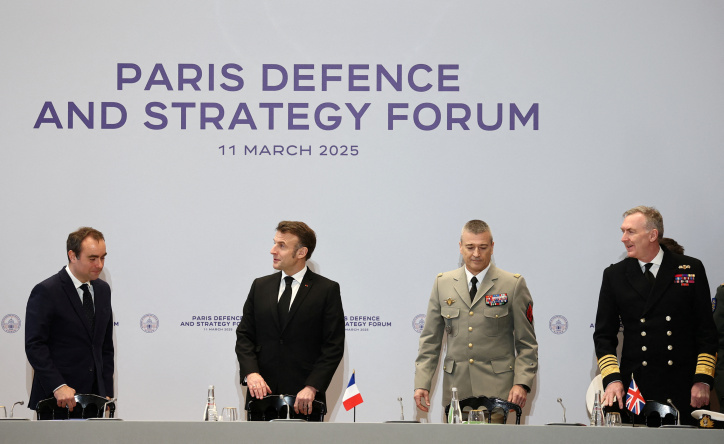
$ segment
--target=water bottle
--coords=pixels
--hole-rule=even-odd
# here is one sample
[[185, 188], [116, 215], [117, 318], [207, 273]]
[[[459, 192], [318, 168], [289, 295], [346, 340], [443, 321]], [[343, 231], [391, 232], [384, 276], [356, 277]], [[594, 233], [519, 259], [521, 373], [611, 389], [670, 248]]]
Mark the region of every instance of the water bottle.
[[462, 424], [462, 411], [460, 407], [458, 396], [457, 388], [453, 387], [452, 390], [452, 396], [449, 409], [448, 416], [448, 424]]
[[203, 420], [206, 421], [218, 421], [218, 413], [216, 408], [214, 392], [214, 387], [212, 384], [208, 389], [208, 397]]
[[602, 408], [601, 401], [601, 391], [597, 390], [595, 394], [594, 404], [592, 414], [591, 421], [591, 425], [596, 426], [603, 426], [605, 425], [604, 421]]

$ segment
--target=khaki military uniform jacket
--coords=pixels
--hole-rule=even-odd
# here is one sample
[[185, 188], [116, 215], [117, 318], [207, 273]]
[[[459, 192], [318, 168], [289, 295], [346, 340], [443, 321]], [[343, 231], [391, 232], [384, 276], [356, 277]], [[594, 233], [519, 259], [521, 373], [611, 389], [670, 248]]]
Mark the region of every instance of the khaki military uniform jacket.
[[532, 299], [523, 277], [502, 270], [491, 264], [484, 278], [480, 283], [474, 301], [470, 301], [467, 278], [464, 267], [438, 275], [433, 286], [423, 330], [420, 336], [419, 353], [416, 361], [415, 388], [430, 390], [432, 380], [438, 364], [443, 338], [448, 338], [443, 368], [443, 405], [448, 405], [451, 397], [451, 387], [457, 387], [460, 399], [472, 396], [493, 396], [506, 399], [513, 384], [522, 384], [531, 387], [538, 367], [538, 347], [533, 324]]

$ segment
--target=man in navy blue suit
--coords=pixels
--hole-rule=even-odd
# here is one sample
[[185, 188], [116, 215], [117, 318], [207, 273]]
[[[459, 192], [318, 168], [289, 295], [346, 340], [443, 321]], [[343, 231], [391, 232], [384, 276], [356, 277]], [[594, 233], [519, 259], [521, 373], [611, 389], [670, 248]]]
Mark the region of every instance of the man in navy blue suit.
[[92, 228], [84, 227], [68, 235], [67, 252], [68, 264], [55, 275], [36, 285], [29, 296], [26, 313], [25, 344], [26, 354], [34, 372], [28, 408], [36, 409], [37, 403], [43, 399], [55, 397], [58, 407], [66, 407], [72, 411], [76, 404], [74, 397], [76, 393], [83, 394], [90, 393], [113, 398], [114, 349], [112, 336], [113, 328], [110, 286], [99, 278], [107, 254], [103, 233]]
[[294, 413], [311, 414], [313, 400], [326, 402], [325, 393], [343, 356], [344, 350], [345, 324], [339, 284], [315, 273], [306, 266], [316, 246], [316, 234], [303, 222], [283, 221], [278, 224], [271, 251], [274, 267], [279, 272], [254, 280], [243, 310], [243, 317], [237, 329], [236, 351], [240, 367], [241, 383], [248, 388], [246, 399], [260, 399], [269, 394], [296, 395]]

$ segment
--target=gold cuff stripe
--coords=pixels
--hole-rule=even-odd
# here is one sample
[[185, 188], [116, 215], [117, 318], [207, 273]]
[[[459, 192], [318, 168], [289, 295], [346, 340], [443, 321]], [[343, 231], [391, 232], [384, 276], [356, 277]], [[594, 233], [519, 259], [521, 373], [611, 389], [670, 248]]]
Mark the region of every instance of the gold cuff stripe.
[[698, 360], [695, 373], [698, 374], [704, 374], [713, 377], [715, 372], [715, 367], [717, 359], [715, 355], [705, 354], [707, 353], [702, 353], [698, 355]]
[[602, 378], [605, 378], [611, 374], [620, 373], [620, 370], [618, 365], [618, 361], [615, 355], [606, 355], [601, 358], [598, 361], [599, 366], [601, 373]]

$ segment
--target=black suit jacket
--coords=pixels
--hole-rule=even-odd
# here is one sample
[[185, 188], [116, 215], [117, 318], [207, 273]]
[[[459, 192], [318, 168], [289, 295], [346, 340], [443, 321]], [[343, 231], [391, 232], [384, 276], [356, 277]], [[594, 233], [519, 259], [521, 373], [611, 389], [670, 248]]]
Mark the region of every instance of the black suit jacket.
[[242, 319], [237, 329], [236, 353], [239, 362], [242, 385], [246, 385], [245, 378], [249, 373], [260, 373], [274, 394], [284, 394], [295, 395], [308, 385], [317, 389], [316, 399], [326, 403], [325, 393], [344, 353], [345, 324], [339, 284], [315, 273], [308, 269], [291, 306], [285, 325], [280, 325], [277, 312], [277, 303], [282, 272], [255, 279], [244, 306]]
[[91, 331], [91, 326], [84, 313], [81, 300], [65, 268], [57, 274], [36, 285], [31, 292], [27, 303], [25, 329], [25, 348], [28, 361], [34, 369], [34, 373], [28, 408], [35, 409], [39, 401], [53, 396], [53, 390], [65, 383], [79, 394], [93, 392], [94, 382], [98, 389], [97, 395], [113, 397], [114, 349], [112, 336], [113, 327], [110, 286], [100, 278], [91, 282], [94, 292], [95, 320], [95, 331]]
[[[698, 259], [673, 253], [662, 246], [664, 254], [653, 288], [649, 291], [648, 283], [636, 259], [628, 258], [605, 269], [599, 298], [594, 337], [596, 353], [603, 378], [604, 387], [616, 380], [622, 380], [626, 392], [633, 374], [644, 398], [664, 402], [671, 398], [686, 420], [690, 402], [691, 388], [694, 382], [705, 382], [712, 386], [717, 347], [716, 329], [713, 321], [710, 291], [704, 267]], [[624, 341], [619, 368], [616, 358], [617, 336], [619, 331], [619, 315], [623, 328]]]

